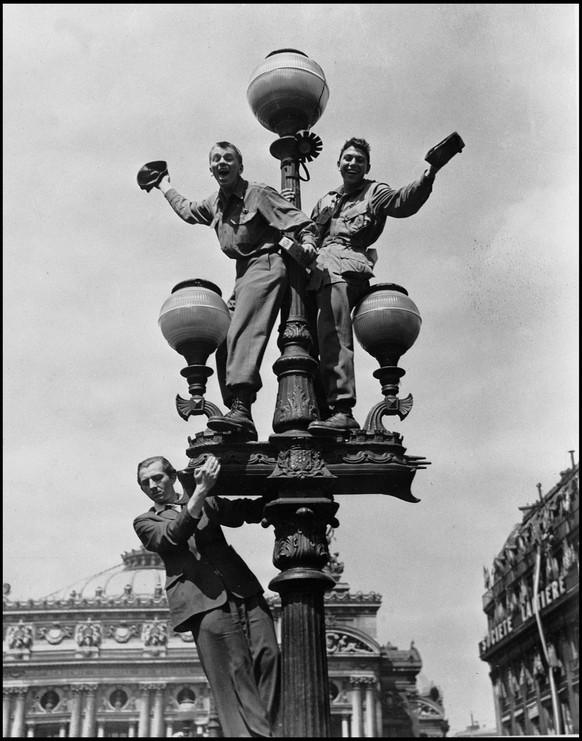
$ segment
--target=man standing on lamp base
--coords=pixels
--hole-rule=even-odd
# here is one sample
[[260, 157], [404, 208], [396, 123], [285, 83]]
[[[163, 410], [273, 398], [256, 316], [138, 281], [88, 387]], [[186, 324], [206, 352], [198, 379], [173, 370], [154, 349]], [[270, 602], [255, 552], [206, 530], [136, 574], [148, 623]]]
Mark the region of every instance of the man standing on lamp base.
[[304, 254], [306, 265], [315, 258], [316, 228], [309, 218], [272, 188], [262, 183], [248, 182], [242, 178], [243, 167], [242, 154], [233, 144], [223, 141], [215, 144], [209, 152], [210, 171], [219, 185], [219, 191], [198, 203], [184, 198], [171, 186], [167, 169], [139, 187], [143, 189], [159, 188], [177, 214], [187, 223], [208, 225], [214, 229], [223, 252], [236, 263], [236, 279], [233, 293], [227, 304], [232, 316], [225, 345], [217, 350], [217, 371], [224, 402], [231, 410], [224, 416], [211, 416], [207, 426], [214, 431], [242, 433], [251, 439], [258, 439], [251, 413], [251, 406], [262, 383], [259, 371], [271, 332], [279, 314], [287, 286], [287, 269], [280, 251], [279, 242], [283, 232], [292, 232], [297, 239]]
[[[343, 433], [360, 428], [351, 411], [356, 403], [353, 333], [351, 311], [369, 289], [377, 254], [372, 246], [382, 234], [387, 217], [404, 218], [417, 213], [430, 196], [436, 172], [453, 154], [435, 160], [416, 181], [397, 190], [384, 183], [365, 178], [370, 169], [370, 146], [365, 139], [351, 137], [342, 147], [337, 165], [343, 181], [340, 186], [330, 191], [318, 201], [311, 215], [318, 229], [318, 252], [308, 285], [308, 309], [315, 323], [320, 367], [320, 388], [318, 398], [322, 419], [311, 422], [308, 429], [311, 433], [320, 435]], [[281, 194], [292, 199], [292, 190], [286, 189]]]

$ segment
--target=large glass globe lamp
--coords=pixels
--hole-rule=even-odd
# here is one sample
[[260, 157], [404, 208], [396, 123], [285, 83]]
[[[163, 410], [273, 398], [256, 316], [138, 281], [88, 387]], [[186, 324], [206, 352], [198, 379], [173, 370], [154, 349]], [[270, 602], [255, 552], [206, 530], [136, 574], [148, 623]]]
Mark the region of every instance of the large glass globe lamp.
[[379, 361], [380, 366], [396, 366], [400, 357], [413, 345], [419, 334], [422, 321], [418, 308], [404, 288], [395, 284], [386, 283], [373, 286], [370, 292], [355, 306], [353, 314], [353, 326], [355, 335], [363, 348]]
[[170, 346], [185, 357], [190, 365], [204, 365], [210, 354], [214, 352], [226, 337], [230, 322], [230, 315], [227, 307], [221, 296], [221, 290], [214, 284], [202, 278], [183, 281], [175, 286], [161, 309], [158, 322], [163, 335]]
[[324, 112], [329, 96], [329, 89], [322, 68], [315, 62], [302, 52], [294, 49], [282, 49], [271, 52], [252, 73], [247, 92], [247, 98], [253, 112], [261, 124], [268, 130], [276, 133], [281, 137], [295, 135], [299, 130], [308, 129], [316, 123]]

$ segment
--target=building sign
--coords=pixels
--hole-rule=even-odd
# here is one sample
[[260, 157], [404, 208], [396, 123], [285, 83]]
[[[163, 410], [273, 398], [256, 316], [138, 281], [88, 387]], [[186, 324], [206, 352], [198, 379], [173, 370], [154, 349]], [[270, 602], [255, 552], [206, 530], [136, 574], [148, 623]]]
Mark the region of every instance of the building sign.
[[512, 616], [509, 616], [496, 625], [491, 629], [480, 643], [480, 648], [482, 654], [493, 645], [504, 638], [511, 633], [513, 629]]
[[[565, 593], [566, 589], [563, 578], [562, 577], [549, 583], [544, 589], [540, 590], [537, 596], [537, 606], [539, 612], [553, 602]], [[520, 604], [520, 609], [523, 622], [534, 616], [534, 611], [532, 601], [526, 600]]]
[[[509, 635], [514, 630], [513, 617], [514, 616], [510, 615], [491, 628], [479, 645], [481, 654], [485, 653], [493, 645]], [[567, 592], [564, 582], [564, 580], [561, 576], [559, 579], [554, 580], [547, 585], [544, 589], [540, 590], [536, 598], [538, 610], [541, 611]], [[521, 615], [521, 625], [535, 616], [532, 601], [526, 599], [520, 603], [519, 608]]]

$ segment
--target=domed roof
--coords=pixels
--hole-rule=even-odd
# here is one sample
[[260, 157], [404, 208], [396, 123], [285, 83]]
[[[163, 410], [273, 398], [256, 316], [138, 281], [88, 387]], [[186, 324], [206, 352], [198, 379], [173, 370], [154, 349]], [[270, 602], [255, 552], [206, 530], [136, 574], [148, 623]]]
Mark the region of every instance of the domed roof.
[[166, 577], [163, 563], [159, 555], [148, 551], [142, 546], [138, 549], [134, 549], [121, 555], [122, 563], [106, 570], [78, 581], [48, 595], [42, 599], [59, 601], [71, 598], [76, 600], [85, 599], [91, 600], [97, 597], [108, 599], [117, 599], [129, 593], [137, 597], [148, 598], [161, 593]]

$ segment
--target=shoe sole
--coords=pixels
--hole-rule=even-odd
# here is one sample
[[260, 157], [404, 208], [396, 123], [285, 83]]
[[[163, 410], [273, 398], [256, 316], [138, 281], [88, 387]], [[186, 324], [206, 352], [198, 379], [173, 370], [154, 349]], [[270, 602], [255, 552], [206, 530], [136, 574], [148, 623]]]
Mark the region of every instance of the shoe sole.
[[235, 422], [231, 420], [215, 419], [217, 420], [208, 420], [207, 427], [213, 431], [223, 433], [228, 432], [239, 435], [244, 434], [256, 440], [258, 439], [257, 432], [255, 427], [247, 424]]
[[308, 426], [308, 432], [318, 435], [326, 435], [345, 434], [351, 431], [356, 431], [360, 429], [359, 427], [355, 427], [335, 428], [327, 426], [321, 425], [313, 425], [313, 423]]

